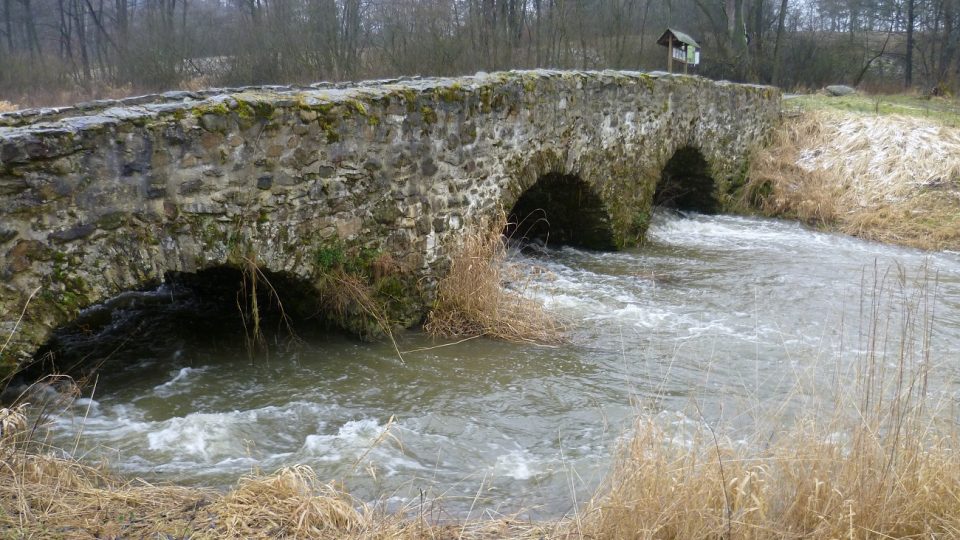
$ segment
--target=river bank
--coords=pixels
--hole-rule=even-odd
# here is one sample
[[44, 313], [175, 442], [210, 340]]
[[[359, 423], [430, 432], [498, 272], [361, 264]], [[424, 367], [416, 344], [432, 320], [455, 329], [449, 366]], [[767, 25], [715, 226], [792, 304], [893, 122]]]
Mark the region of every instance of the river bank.
[[[809, 404], [789, 428], [779, 424], [776, 411], [768, 414], [748, 442], [720, 424], [696, 422], [664, 427], [641, 414], [618, 452], [614, 466], [594, 497], [556, 520], [532, 521], [523, 516], [483, 512], [479, 517], [446, 515], [443, 497], [422, 497], [398, 508], [357, 500], [335, 482], [324, 482], [306, 465], [287, 466], [271, 474], [249, 474], [227, 491], [171, 485], [153, 485], [142, 480], [120, 478], [104, 466], [85, 465], [30, 440], [30, 427], [22, 410], [0, 411], [3, 433], [0, 439], [0, 532], [11, 538], [158, 538], [197, 539], [232, 538], [482, 539], [665, 538], [673, 539], [744, 538], [831, 538], [870, 535], [894, 538], [953, 538], [960, 534], [960, 437], [950, 405], [926, 394], [932, 364], [923, 362], [923, 324], [908, 323], [891, 336], [879, 324], [871, 328], [877, 341], [894, 340], [892, 351], [874, 350], [864, 355], [856, 376], [839, 387], [833, 403]], [[929, 308], [922, 301], [907, 308], [920, 316]]]
[[[93, 446], [84, 446], [75, 431], [53, 445], [18, 411], [7, 411], [0, 448], [0, 536], [19, 538], [630, 538], [834, 538], [843, 536], [954, 537], [960, 535], [960, 445], [955, 405], [956, 362], [948, 355], [957, 329], [955, 256], [943, 255], [931, 265], [949, 267], [938, 281], [917, 268], [926, 255], [804, 230], [794, 224], [726, 216], [682, 218], [658, 215], [645, 251], [607, 255], [558, 249], [542, 259], [507, 262], [521, 268], [503, 275], [537, 272], [543, 279], [523, 287], [554, 310], [575, 305], [574, 320], [612, 322], [571, 329], [587, 358], [568, 358], [553, 350], [494, 348], [488, 356], [439, 355], [427, 362], [410, 355], [405, 365], [374, 356], [357, 363], [384, 374], [380, 379], [357, 378], [352, 371], [312, 372], [306, 358], [297, 358], [288, 379], [337, 381], [312, 397], [294, 385], [280, 401], [174, 411], [164, 418], [111, 415], [107, 394], [75, 403], [76, 417]], [[524, 459], [531, 470], [510, 472], [557, 493], [570, 484], [564, 509], [546, 519], [513, 509], [497, 512], [495, 502], [515, 496], [474, 477], [468, 497], [444, 489], [396, 499], [364, 496], [304, 463], [264, 467], [240, 464], [251, 473], [219, 490], [137, 478], [159, 463], [190, 454], [204, 467], [251, 457], [275, 439], [292, 439], [294, 448], [319, 449], [321, 463], [333, 453], [325, 441], [368, 419], [375, 429], [343, 458], [347, 469], [380, 479], [385, 473], [367, 460], [389, 446], [387, 457], [422, 455], [427, 477], [444, 472], [425, 444], [481, 446], [496, 432], [525, 433], [545, 423], [551, 439], [570, 411], [602, 410], [585, 420], [595, 422], [598, 431], [584, 439], [603, 438], [613, 406], [599, 406], [600, 373], [614, 373], [606, 403], [632, 403], [621, 412], [637, 419], [613, 434], [615, 459], [597, 488], [575, 490], [588, 464], [570, 453], [579, 444], [560, 443], [562, 473], [539, 473], [527, 453], [497, 453]], [[224, 361], [151, 381], [130, 390], [148, 402], [196, 403], [188, 386], [211, 399], [216, 388], [257, 390], [256, 372]], [[335, 410], [341, 423], [324, 432], [302, 403], [338, 403], [333, 386], [376, 391], [371, 399], [380, 410]], [[98, 437], [119, 427], [148, 430], [129, 434], [130, 441], [154, 437], [169, 454], [125, 451], [147, 461], [122, 468], [98, 451], [115, 443]], [[203, 434], [233, 438], [238, 417], [265, 417], [275, 412], [276, 425], [307, 424], [303, 433], [281, 433], [252, 422], [241, 429], [259, 447], [220, 456]], [[470, 429], [418, 433], [448, 418], [472, 417], [490, 409], [517, 418], [517, 424], [480, 432], [480, 442], [469, 438]], [[863, 266], [880, 259], [883, 270], [860, 283], [861, 296], [845, 297]], [[833, 307], [859, 302], [862, 320], [834, 319]], [[448, 393], [428, 402], [415, 384], [438, 373], [426, 386], [445, 387]], [[540, 410], [527, 401], [499, 409], [517, 391], [543, 398]], [[720, 289], [749, 292], [732, 304], [716, 295]], [[826, 250], [839, 267], [805, 263]], [[793, 303], [799, 307], [764, 318], [752, 314]], [[466, 454], [479, 471], [497, 456]], [[934, 311], [952, 341], [931, 329]], [[396, 405], [383, 406], [390, 387], [398, 389]], [[837, 304], [802, 304], [818, 294]], [[846, 346], [853, 359], [831, 347], [835, 339]], [[336, 363], [330, 346], [322, 362], [327, 368]], [[764, 261], [750, 258], [769, 250], [760, 272], [749, 274]], [[137, 367], [130, 380], [146, 378], [147, 370]], [[561, 379], [565, 372], [586, 374], [586, 378]], [[588, 340], [619, 333], [610, 343]], [[443, 403], [455, 403], [452, 414], [439, 410]], [[459, 365], [454, 372], [437, 371], [443, 365]], [[568, 430], [585, 434], [589, 424]], [[717, 387], [720, 376], [734, 382]], [[315, 413], [330, 419], [329, 408]]]
[[[549, 309], [579, 322], [569, 330], [572, 343], [548, 348], [479, 340], [395, 358], [392, 346], [323, 341], [293, 358], [275, 357], [269, 366], [244, 363], [241, 350], [214, 360], [188, 346], [178, 362], [164, 355], [102, 374], [93, 400], [88, 395], [47, 423], [57, 437], [23, 440], [2, 455], [9, 466], [0, 472], [0, 526], [8, 536], [46, 538], [159, 537], [494, 538], [720, 538], [840, 537], [879, 531], [893, 537], [954, 534], [958, 529], [956, 404], [957, 364], [949, 353], [960, 340], [957, 305], [960, 262], [953, 254], [929, 254], [813, 231], [788, 222], [729, 216], [683, 216], [656, 214], [647, 247], [631, 252], [599, 253], [566, 248], [527, 256], [515, 253], [505, 263], [536, 277], [525, 289]], [[398, 335], [401, 351], [423, 346]], [[65, 452], [84, 460], [85, 467], [66, 458]]]
[[955, 101], [939, 98], [924, 99], [916, 96], [799, 96], [786, 100], [783, 122], [766, 147], [757, 151], [752, 160], [743, 202], [767, 216], [797, 219], [812, 226], [872, 240], [934, 250], [960, 250], [960, 108]]

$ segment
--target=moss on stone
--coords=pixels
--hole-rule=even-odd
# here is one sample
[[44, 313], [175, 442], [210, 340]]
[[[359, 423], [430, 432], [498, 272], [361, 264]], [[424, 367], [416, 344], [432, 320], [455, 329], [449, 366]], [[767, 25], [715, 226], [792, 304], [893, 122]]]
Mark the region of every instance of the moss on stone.
[[437, 123], [438, 119], [437, 113], [433, 108], [426, 106], [422, 106], [420, 111], [424, 122], [428, 124], [433, 124]]
[[522, 86], [527, 93], [533, 93], [536, 89], [538, 82], [538, 76], [535, 74], [524, 74], [521, 79]]
[[440, 99], [445, 103], [460, 103], [464, 101], [465, 95], [462, 85], [456, 82], [447, 87], [441, 87], [437, 88], [436, 92]]
[[655, 87], [655, 78], [646, 73], [641, 73], [637, 79], [645, 86], [648, 91], [653, 92]]
[[397, 90], [395, 94], [403, 103], [408, 113], [416, 112], [417, 108], [416, 106], [417, 100], [417, 92], [410, 88], [404, 87]]
[[19, 368], [18, 363], [14, 355], [4, 352], [0, 358], [0, 386], [5, 386], [6, 381], [7, 382], [15, 375]]
[[[339, 129], [341, 120], [343, 116], [343, 108], [333, 103], [321, 103], [310, 108], [317, 113], [316, 123], [324, 134], [328, 143], [335, 143], [341, 140]], [[357, 102], [357, 104], [363, 105]]]
[[126, 214], [123, 212], [116, 211], [118, 212], [110, 212], [100, 216], [96, 222], [96, 226], [101, 229], [108, 230], [112, 230], [118, 228], [124, 224], [126, 220]]
[[230, 110], [225, 103], [221, 102], [215, 103], [205, 103], [195, 106], [192, 110], [193, 116], [199, 118], [207, 114], [222, 116], [230, 114]]
[[336, 241], [329, 244], [322, 245], [314, 251], [313, 261], [317, 272], [324, 273], [328, 273], [343, 266], [347, 259], [344, 245], [340, 241]]
[[364, 116], [368, 115], [366, 107], [363, 102], [355, 99], [350, 99], [345, 102], [347, 114], [352, 113], [359, 114]]
[[492, 111], [492, 103], [493, 89], [489, 86], [483, 86], [478, 90], [480, 106], [480, 111], [485, 114]]

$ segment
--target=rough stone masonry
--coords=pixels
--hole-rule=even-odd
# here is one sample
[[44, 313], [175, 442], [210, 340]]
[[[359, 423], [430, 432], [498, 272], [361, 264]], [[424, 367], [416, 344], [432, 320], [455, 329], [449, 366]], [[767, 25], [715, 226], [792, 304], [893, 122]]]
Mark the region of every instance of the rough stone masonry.
[[[729, 208], [743, 179], [749, 153], [779, 117], [780, 95], [777, 89], [659, 73], [620, 72], [521, 71], [445, 79], [411, 79], [338, 85], [220, 89], [197, 93], [181, 92], [0, 115], [0, 363], [9, 369], [32, 356], [57, 328], [75, 319], [81, 310], [127, 291], [158, 284], [166, 274], [254, 262], [258, 267], [314, 285], [335, 265], [350, 265], [377, 292], [391, 299], [392, 319], [410, 325], [422, 316], [461, 232], [502, 207], [507, 210], [539, 179], [562, 175], [582, 181], [600, 202], [602, 220], [617, 248], [638, 244], [647, 228], [654, 191], [664, 166], [678, 150], [693, 148], [705, 158], [720, 207]], [[361, 333], [366, 322], [343, 320], [342, 325]]]

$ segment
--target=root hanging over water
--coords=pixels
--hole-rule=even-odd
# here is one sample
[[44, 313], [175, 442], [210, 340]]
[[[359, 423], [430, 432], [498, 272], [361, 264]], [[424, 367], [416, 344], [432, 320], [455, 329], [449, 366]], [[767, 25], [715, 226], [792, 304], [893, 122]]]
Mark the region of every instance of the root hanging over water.
[[527, 285], [526, 278], [520, 276], [508, 276], [505, 270], [507, 253], [505, 241], [501, 233], [508, 224], [506, 214], [501, 211], [494, 219], [481, 221], [474, 231], [465, 236], [461, 245], [450, 258], [451, 262], [448, 274], [438, 283], [436, 304], [428, 316], [425, 328], [430, 335], [441, 337], [458, 337], [483, 335], [507, 341], [546, 344], [558, 344], [566, 341], [564, 324], [545, 310], [541, 304], [514, 291], [505, 288], [508, 278], [513, 277], [512, 287], [522, 291]]
[[239, 311], [244, 329], [245, 343], [249, 360], [253, 362], [258, 351], [265, 353], [269, 361], [269, 348], [262, 327], [262, 320], [258, 288], [262, 285], [268, 289], [270, 302], [275, 302], [280, 314], [281, 321], [290, 337], [294, 339], [298, 339], [288, 316], [284, 308], [279, 294], [261, 268], [255, 255], [243, 257], [241, 273], [241, 288], [237, 296], [237, 307]]

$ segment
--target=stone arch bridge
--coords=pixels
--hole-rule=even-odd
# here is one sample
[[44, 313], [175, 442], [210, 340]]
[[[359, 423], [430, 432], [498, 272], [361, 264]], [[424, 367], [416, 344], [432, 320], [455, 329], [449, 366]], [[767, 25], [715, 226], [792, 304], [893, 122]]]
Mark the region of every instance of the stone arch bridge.
[[[310, 287], [321, 287], [330, 272], [353, 272], [390, 305], [393, 319], [409, 325], [421, 316], [463, 230], [501, 208], [545, 209], [554, 240], [599, 248], [622, 248], [642, 241], [655, 196], [702, 210], [731, 209], [744, 176], [749, 153], [779, 117], [780, 94], [776, 89], [659, 73], [528, 71], [445, 79], [408, 79], [341, 85], [223, 89], [197, 93], [181, 92], [0, 115], [0, 362], [9, 368], [31, 357], [56, 329], [75, 320], [82, 310], [126, 291], [154, 286], [171, 273], [192, 273], [211, 268], [250, 264]], [[365, 324], [341, 317], [343, 325], [362, 333]]]

